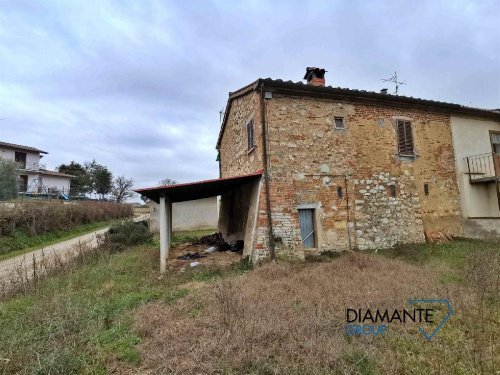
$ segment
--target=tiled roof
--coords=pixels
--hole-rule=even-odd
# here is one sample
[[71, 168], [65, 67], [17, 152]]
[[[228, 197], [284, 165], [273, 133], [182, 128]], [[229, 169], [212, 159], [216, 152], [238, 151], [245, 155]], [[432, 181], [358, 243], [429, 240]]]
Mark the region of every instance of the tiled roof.
[[238, 97], [246, 94], [263, 86], [267, 89], [273, 89], [289, 93], [298, 96], [327, 97], [347, 100], [366, 101], [390, 104], [405, 105], [412, 105], [427, 109], [432, 109], [448, 113], [465, 114], [475, 116], [491, 118], [500, 122], [500, 113], [496, 110], [470, 107], [457, 104], [398, 95], [386, 94], [378, 92], [337, 87], [327, 86], [314, 86], [300, 82], [286, 81], [279, 79], [261, 78], [249, 84], [234, 92], [230, 92], [222, 125], [220, 131], [217, 143], [217, 148], [219, 147], [225, 128], [232, 100]]
[[32, 147], [15, 144], [11, 143], [3, 142], [0, 141], [0, 148], [5, 148], [17, 150], [29, 151], [37, 153], [41, 153], [48, 154], [48, 152]]
[[36, 173], [44, 175], [56, 176], [61, 177], [75, 177], [75, 176], [58, 172], [54, 171], [50, 171], [45, 169], [40, 169], [35, 171], [31, 172], [33, 173]]

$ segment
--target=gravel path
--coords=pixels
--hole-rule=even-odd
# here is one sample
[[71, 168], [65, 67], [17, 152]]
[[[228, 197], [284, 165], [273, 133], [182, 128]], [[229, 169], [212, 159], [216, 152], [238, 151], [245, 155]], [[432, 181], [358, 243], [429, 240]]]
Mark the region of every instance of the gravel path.
[[[42, 259], [47, 260], [57, 255], [62, 262], [75, 255], [74, 248], [81, 243], [91, 247], [97, 246], [97, 237], [105, 233], [110, 229], [107, 227], [102, 229], [67, 240], [27, 253], [8, 259], [0, 261], [0, 280], [4, 280], [10, 276], [13, 272], [22, 272], [28, 275], [31, 273], [25, 271], [26, 267], [30, 271], [33, 267], [33, 259], [38, 264]], [[140, 221], [149, 219], [149, 215], [142, 215], [134, 219], [134, 221]]]

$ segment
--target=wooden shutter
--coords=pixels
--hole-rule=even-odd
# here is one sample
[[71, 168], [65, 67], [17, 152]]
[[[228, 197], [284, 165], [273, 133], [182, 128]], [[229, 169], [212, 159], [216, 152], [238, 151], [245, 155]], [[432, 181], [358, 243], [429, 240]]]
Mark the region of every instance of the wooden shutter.
[[398, 149], [400, 154], [409, 155], [414, 155], [414, 146], [412, 133], [411, 122], [407, 121], [398, 120], [397, 124], [398, 140]]
[[247, 124], [247, 146], [248, 150], [251, 150], [254, 146], [254, 133], [253, 120], [250, 120]]

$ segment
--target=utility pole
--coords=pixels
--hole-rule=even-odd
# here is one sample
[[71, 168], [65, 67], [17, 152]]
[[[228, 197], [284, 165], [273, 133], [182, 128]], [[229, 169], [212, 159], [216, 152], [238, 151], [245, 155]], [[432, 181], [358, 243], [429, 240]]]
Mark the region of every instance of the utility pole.
[[406, 85], [406, 82], [398, 80], [397, 72], [395, 71], [393, 75], [389, 78], [385, 79], [382, 79], [382, 81], [387, 82], [391, 82], [395, 84], [395, 90], [394, 94], [398, 96], [399, 86], [404, 85]]

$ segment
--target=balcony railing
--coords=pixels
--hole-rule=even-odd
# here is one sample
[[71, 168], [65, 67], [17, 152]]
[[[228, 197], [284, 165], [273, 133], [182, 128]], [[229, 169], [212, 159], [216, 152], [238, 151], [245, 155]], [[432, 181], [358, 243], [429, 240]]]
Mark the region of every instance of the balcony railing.
[[469, 179], [470, 183], [498, 182], [500, 178], [500, 154], [494, 153], [487, 153], [483, 154], [471, 156], [465, 158], [467, 163]]

